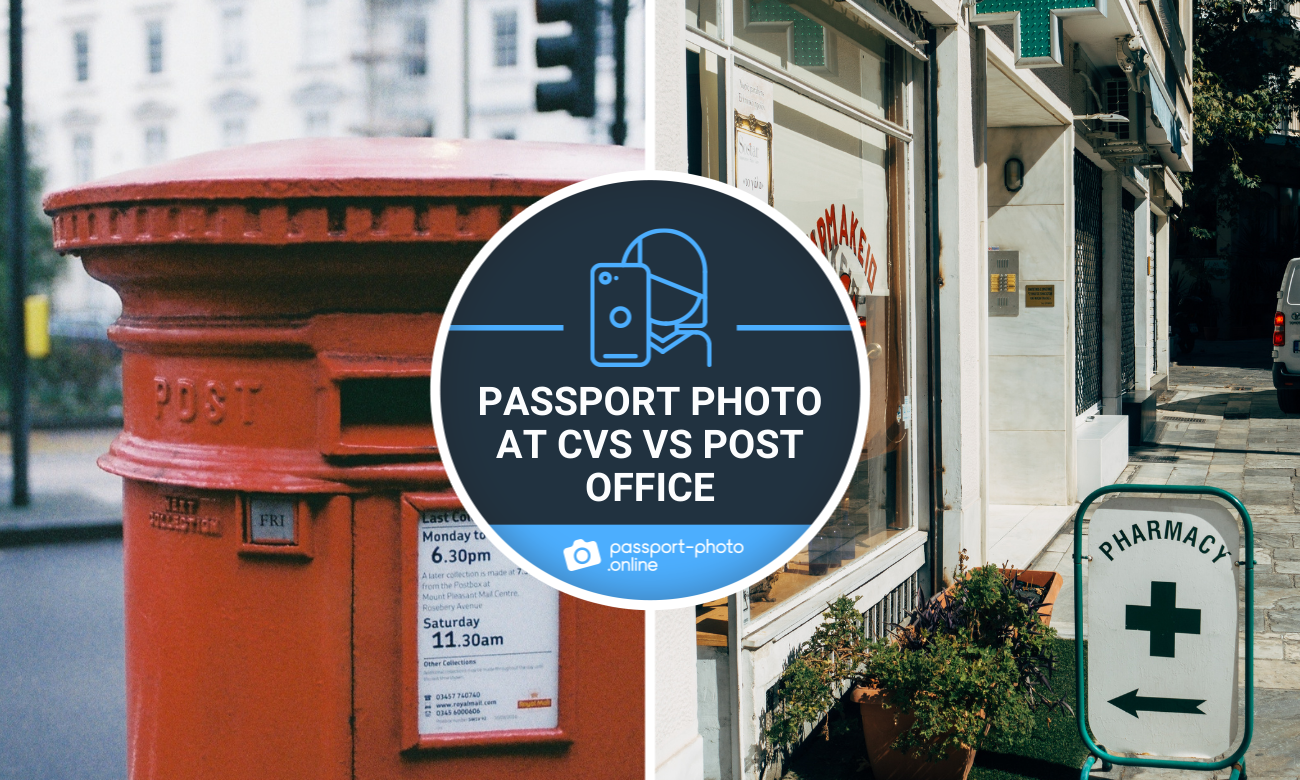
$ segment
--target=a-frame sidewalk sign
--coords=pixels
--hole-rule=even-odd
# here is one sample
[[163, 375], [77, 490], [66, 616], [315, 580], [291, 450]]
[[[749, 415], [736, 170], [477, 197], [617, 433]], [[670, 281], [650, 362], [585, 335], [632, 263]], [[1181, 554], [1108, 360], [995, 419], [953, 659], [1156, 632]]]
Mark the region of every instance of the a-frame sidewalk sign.
[[[1074, 520], [1074, 578], [1077, 680], [1076, 699], [1080, 736], [1091, 754], [1082, 767], [1081, 780], [1086, 780], [1097, 760], [1107, 772], [1113, 765], [1210, 771], [1233, 767], [1230, 780], [1243, 776], [1253, 730], [1253, 599], [1254, 539], [1250, 515], [1240, 500], [1225, 490], [1208, 486], [1115, 484], [1096, 489], [1081, 503]], [[1244, 731], [1237, 749], [1222, 759], [1236, 739], [1239, 686], [1238, 646], [1241, 618], [1238, 605], [1244, 578]], [[1084, 548], [1083, 521], [1092, 503], [1108, 494], [1150, 494], [1145, 497], [1114, 497], [1100, 505], [1089, 522], [1088, 549]], [[1089, 560], [1088, 601], [1084, 600], [1083, 560]], [[1235, 509], [1246, 535], [1242, 545], [1236, 517], [1213, 496]], [[1088, 666], [1084, 666], [1085, 602], [1087, 606]]]

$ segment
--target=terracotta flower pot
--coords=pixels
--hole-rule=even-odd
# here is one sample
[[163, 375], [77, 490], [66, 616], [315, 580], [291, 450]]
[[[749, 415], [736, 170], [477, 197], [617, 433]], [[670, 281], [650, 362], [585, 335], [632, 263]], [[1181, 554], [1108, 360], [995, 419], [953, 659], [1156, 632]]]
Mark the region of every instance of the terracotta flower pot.
[[[851, 691], [850, 700], [859, 704], [864, 735], [869, 759], [875, 780], [966, 780], [973, 765], [976, 749], [968, 747], [950, 749], [943, 760], [935, 762], [920, 759], [891, 747], [894, 742], [915, 720], [913, 715], [896, 707], [886, 709], [884, 703], [885, 695], [879, 689], [858, 687]], [[1045, 605], [1037, 611], [1044, 625], [1050, 625], [1053, 607], [1062, 585], [1062, 579], [1057, 572], [1019, 569], [999, 569], [1008, 580], [1017, 575], [1022, 582], [1038, 586], [1046, 586]]]
[[1057, 572], [1053, 571], [1018, 569], [1002, 569], [998, 570], [1009, 580], [1016, 575], [1021, 581], [1036, 586], [1046, 586], [1047, 590], [1044, 601], [1045, 605], [1037, 611], [1044, 625], [1050, 625], [1053, 608], [1063, 584], [1062, 578]]
[[852, 690], [849, 697], [860, 706], [862, 724], [869, 759], [875, 780], [966, 780], [973, 764], [975, 753], [974, 748], [951, 748], [944, 759], [938, 762], [922, 760], [890, 746], [914, 721], [914, 716], [896, 706], [886, 710], [884, 704], [884, 694], [877, 689], [860, 687]]

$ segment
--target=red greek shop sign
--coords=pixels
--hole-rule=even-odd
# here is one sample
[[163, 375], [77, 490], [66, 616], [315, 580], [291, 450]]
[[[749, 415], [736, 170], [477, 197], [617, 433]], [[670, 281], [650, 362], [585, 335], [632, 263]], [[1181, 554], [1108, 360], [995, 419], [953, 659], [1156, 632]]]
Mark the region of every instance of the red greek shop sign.
[[865, 231], [854, 212], [848, 210], [846, 206], [832, 204], [817, 221], [815, 230], [810, 233], [810, 238], [820, 249], [835, 270], [854, 302], [860, 316], [864, 315], [866, 296], [888, 296], [887, 274], [875, 256]]

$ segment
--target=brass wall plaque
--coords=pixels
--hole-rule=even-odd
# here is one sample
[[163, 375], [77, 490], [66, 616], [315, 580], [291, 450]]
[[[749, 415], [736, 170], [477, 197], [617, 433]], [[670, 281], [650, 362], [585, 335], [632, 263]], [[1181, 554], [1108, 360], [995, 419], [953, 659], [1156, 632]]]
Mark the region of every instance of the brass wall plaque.
[[1025, 285], [1026, 297], [1026, 302], [1025, 304], [1027, 308], [1045, 307], [1054, 307], [1055, 303], [1054, 296], [1055, 285]]

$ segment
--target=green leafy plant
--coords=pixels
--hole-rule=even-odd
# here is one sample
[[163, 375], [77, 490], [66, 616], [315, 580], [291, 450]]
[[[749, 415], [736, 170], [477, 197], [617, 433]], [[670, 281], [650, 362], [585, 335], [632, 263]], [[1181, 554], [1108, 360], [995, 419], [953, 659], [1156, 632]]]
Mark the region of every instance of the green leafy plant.
[[1042, 709], [1070, 708], [1051, 688], [1050, 677], [1055, 663], [1054, 630], [1044, 625], [1036, 614], [1044, 604], [1046, 588], [1004, 576], [994, 564], [966, 571], [964, 550], [951, 589], [917, 606], [885, 638], [868, 642], [855, 600], [842, 597], [829, 604], [812, 638], [794, 651], [777, 684], [775, 702], [766, 714], [766, 754], [786, 753], [801, 740], [807, 725], [826, 715], [822, 733], [829, 739], [832, 717], [842, 705], [841, 697], [851, 682], [882, 691], [885, 705], [913, 715], [915, 719], [892, 746], [930, 760], [940, 760], [952, 747], [980, 747], [997, 738], [1001, 745], [1015, 745], [1030, 737]]
[[864, 661], [869, 644], [865, 632], [862, 614], [856, 610], [856, 599], [842, 596], [829, 604], [811, 638], [794, 651], [777, 683], [776, 704], [767, 714], [767, 725], [764, 733], [768, 759], [778, 752], [787, 753], [802, 740], [806, 726], [818, 722], [824, 714], [828, 716], [822, 730], [826, 740], [830, 735], [830, 710], [839, 711], [842, 705], [840, 698], [846, 685], [856, 677]]
[[1005, 576], [992, 563], [966, 572], [963, 553], [954, 587], [917, 609], [888, 638], [872, 643], [860, 674], [864, 684], [884, 692], [886, 706], [901, 708], [916, 717], [893, 746], [931, 760], [941, 759], [950, 749], [965, 746], [980, 748], [991, 738], [1012, 746], [1030, 737], [1038, 718], [1036, 709], [1070, 708], [1051, 688], [1050, 675], [1055, 664], [1054, 631], [1037, 617], [1046, 590]]

